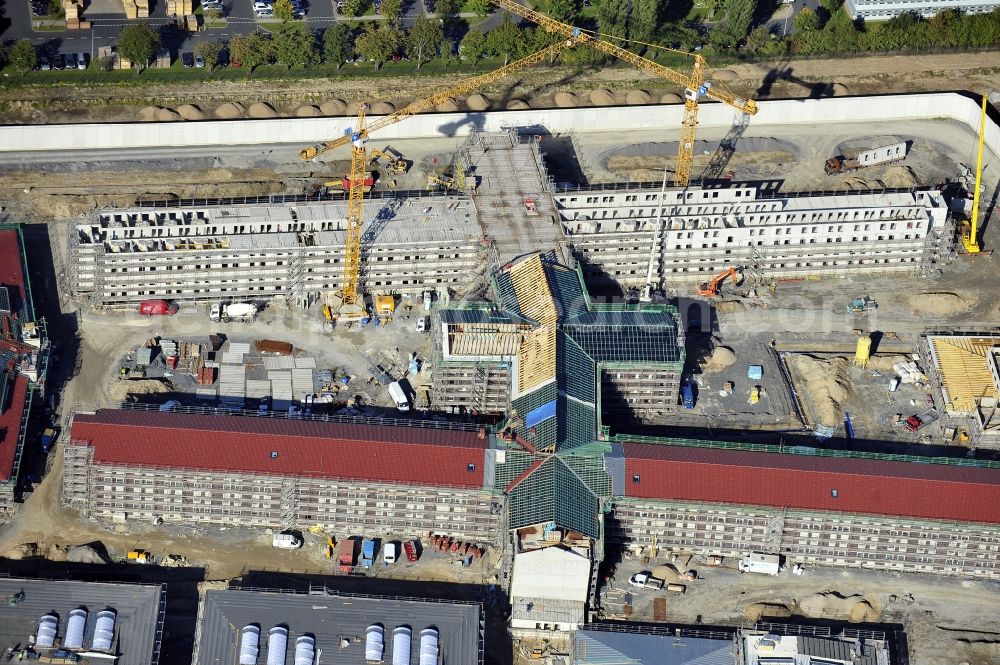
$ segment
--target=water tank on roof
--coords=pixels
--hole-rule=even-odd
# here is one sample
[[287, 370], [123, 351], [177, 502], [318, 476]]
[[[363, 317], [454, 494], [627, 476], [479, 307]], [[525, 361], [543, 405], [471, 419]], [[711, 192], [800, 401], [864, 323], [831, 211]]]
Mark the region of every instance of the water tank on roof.
[[275, 626], [269, 632], [268, 640], [267, 665], [285, 665], [288, 633], [287, 627], [279, 626]]
[[437, 628], [427, 628], [421, 631], [419, 665], [438, 665], [439, 661], [439, 634]]
[[378, 624], [373, 624], [368, 627], [366, 632], [365, 655], [366, 661], [373, 663], [382, 662], [384, 651], [384, 629], [382, 625]]
[[114, 635], [116, 619], [116, 611], [107, 609], [98, 613], [95, 630], [91, 646], [92, 650], [101, 651], [111, 651]]
[[305, 635], [300, 637], [296, 640], [295, 665], [313, 665], [315, 658], [315, 641], [313, 637]]
[[57, 616], [52, 614], [47, 614], [40, 618], [36, 635], [35, 646], [47, 648], [53, 646], [57, 633], [59, 620]]
[[411, 636], [412, 632], [409, 626], [401, 626], [394, 629], [393, 634], [392, 657], [392, 665], [410, 665], [411, 660], [410, 656], [411, 652]]
[[88, 613], [86, 609], [78, 608], [71, 611], [68, 618], [66, 633], [62, 646], [67, 649], [75, 650], [83, 647], [84, 634]]
[[239, 665], [255, 665], [259, 652], [259, 647], [260, 629], [258, 625], [252, 624], [244, 627], [241, 632], [239, 651]]

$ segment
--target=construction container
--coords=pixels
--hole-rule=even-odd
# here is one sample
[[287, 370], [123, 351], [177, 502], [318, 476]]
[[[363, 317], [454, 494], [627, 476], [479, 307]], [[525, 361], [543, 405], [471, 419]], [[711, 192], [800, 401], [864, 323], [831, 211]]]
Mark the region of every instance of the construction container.
[[293, 345], [289, 343], [273, 340], [262, 339], [254, 342], [255, 349], [260, 353], [264, 354], [291, 355], [294, 351]]

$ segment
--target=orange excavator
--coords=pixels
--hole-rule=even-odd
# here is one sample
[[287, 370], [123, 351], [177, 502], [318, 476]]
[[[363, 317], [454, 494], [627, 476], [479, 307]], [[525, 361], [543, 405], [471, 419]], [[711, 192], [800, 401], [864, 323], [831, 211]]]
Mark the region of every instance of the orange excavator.
[[737, 286], [742, 280], [742, 273], [735, 267], [731, 267], [727, 270], [721, 273], [712, 278], [711, 282], [702, 283], [698, 289], [697, 293], [699, 296], [711, 298], [718, 297], [721, 283], [727, 278], [731, 278]]

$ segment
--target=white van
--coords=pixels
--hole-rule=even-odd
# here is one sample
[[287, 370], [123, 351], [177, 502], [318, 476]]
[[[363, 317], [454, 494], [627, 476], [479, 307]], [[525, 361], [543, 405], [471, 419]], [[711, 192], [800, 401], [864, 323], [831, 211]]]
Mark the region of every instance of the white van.
[[420, 316], [417, 321], [416, 328], [417, 333], [426, 333], [429, 329], [429, 316]]
[[272, 542], [273, 547], [281, 549], [297, 549], [303, 546], [303, 540], [294, 534], [286, 533], [278, 533], [273, 535]]
[[388, 385], [388, 391], [397, 409], [402, 412], [406, 412], [410, 410], [409, 400], [398, 381], [395, 381]]
[[385, 565], [389, 565], [395, 563], [398, 557], [398, 545], [394, 542], [389, 542], [383, 545], [383, 561]]

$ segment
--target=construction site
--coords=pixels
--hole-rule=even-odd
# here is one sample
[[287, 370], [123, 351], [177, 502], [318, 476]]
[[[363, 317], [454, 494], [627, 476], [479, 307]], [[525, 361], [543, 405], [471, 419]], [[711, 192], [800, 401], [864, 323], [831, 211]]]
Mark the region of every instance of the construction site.
[[[4, 172], [48, 172], [35, 206], [18, 197], [9, 212], [25, 214], [23, 263], [40, 286], [38, 323], [67, 348], [43, 454], [44, 476], [23, 489], [0, 536], [0, 552], [38, 557], [48, 548], [99, 542], [115, 552], [162, 552], [204, 569], [207, 580], [228, 580], [256, 568], [358, 579], [358, 592], [377, 594], [400, 580], [481, 585], [489, 643], [497, 621], [509, 651], [500, 655], [475, 631], [449, 636], [481, 662], [591, 663], [595, 653], [618, 653], [620, 662], [661, 663], [638, 655], [667, 639], [693, 638], [681, 662], [770, 662], [764, 652], [825, 663], [991, 662], [1000, 644], [989, 618], [1000, 604], [1000, 329], [997, 203], [1000, 130], [984, 96], [957, 92], [754, 102], [752, 91], [714, 81], [702, 55], [682, 74], [507, 0], [500, 5], [565, 38], [537, 53], [380, 116], [362, 102], [351, 117], [161, 123], [76, 135], [38, 126], [0, 127]], [[566, 48], [593, 48], [679, 86], [686, 103], [485, 112], [434, 112], [444, 104], [506, 79]], [[50, 155], [107, 173], [200, 171], [264, 174], [266, 191], [238, 180], [129, 193], [89, 181], [84, 196]], [[216, 619], [199, 656], [245, 649], [242, 632]], [[763, 625], [796, 617], [838, 623], [839, 633]], [[26, 455], [39, 434], [25, 422], [10, 449]], [[299, 609], [303, 630], [318, 616], [306, 600], [270, 599]], [[213, 611], [248, 617], [240, 591]], [[359, 651], [363, 620], [339, 646]]]

